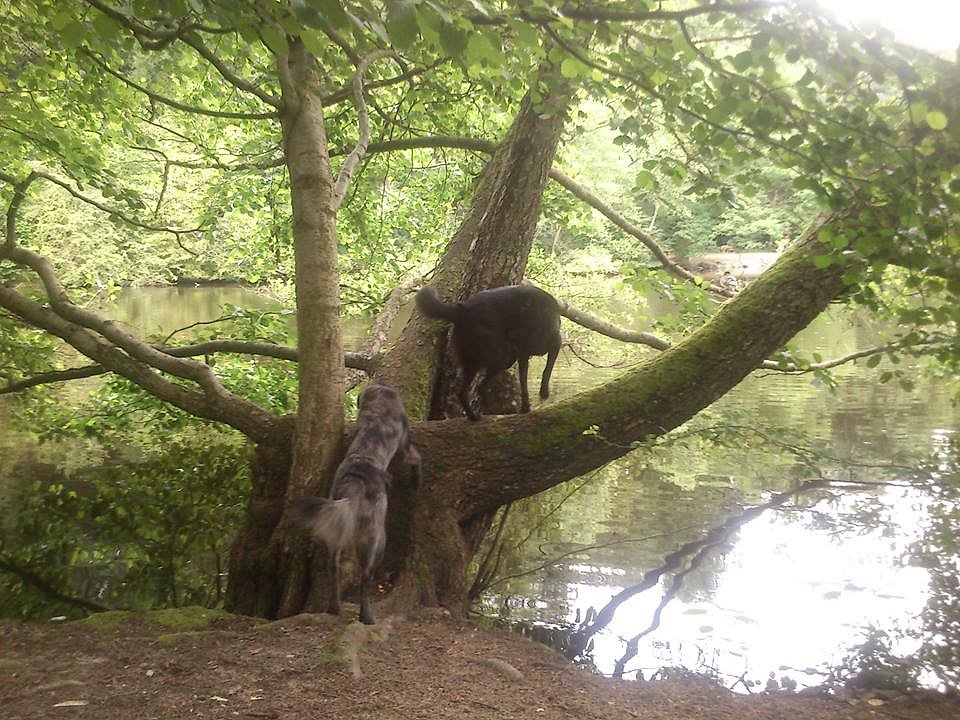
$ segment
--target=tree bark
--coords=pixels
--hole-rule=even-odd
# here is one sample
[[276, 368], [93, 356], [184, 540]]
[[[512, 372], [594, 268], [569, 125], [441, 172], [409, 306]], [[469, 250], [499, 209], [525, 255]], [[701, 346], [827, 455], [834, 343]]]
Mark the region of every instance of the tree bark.
[[338, 257], [334, 193], [316, 63], [299, 40], [293, 40], [287, 57], [277, 57], [283, 100], [281, 115], [285, 156], [290, 178], [295, 260], [298, 343], [298, 407], [290, 448], [257, 447], [257, 461], [252, 464], [253, 487], [245, 524], [231, 552], [227, 607], [237, 612], [272, 617], [297, 614], [305, 608], [314, 578], [324, 579], [316, 567], [305, 534], [280, 523], [286, 506], [291, 500], [308, 493], [324, 495], [340, 457], [344, 432], [344, 364], [339, 313]]
[[[480, 290], [518, 283], [522, 280], [539, 216], [543, 194], [564, 125], [567, 108], [573, 96], [573, 89], [555, 70], [546, 69], [535, 87], [550, 86], [551, 93], [535, 103], [530, 92], [523, 98], [517, 117], [481, 174], [470, 211], [449, 244], [430, 284], [436, 285], [446, 301], [461, 301]], [[453, 398], [458, 366], [449, 347], [449, 326], [414, 313], [397, 344], [382, 360], [373, 381], [401, 388], [410, 417], [418, 419], [459, 414], [459, 406]], [[515, 382], [492, 386], [488, 403], [480, 407], [512, 411], [517, 408]]]

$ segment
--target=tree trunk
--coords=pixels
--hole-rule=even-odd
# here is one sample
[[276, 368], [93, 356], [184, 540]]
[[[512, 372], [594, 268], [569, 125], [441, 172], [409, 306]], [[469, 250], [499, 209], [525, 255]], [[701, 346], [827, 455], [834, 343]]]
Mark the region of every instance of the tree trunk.
[[232, 549], [227, 606], [237, 612], [272, 617], [289, 615], [304, 611], [316, 579], [323, 581], [304, 533], [279, 524], [289, 500], [308, 493], [325, 495], [341, 453], [344, 430], [344, 366], [339, 311], [338, 259], [333, 186], [315, 61], [299, 40], [294, 40], [288, 57], [278, 57], [284, 107], [281, 113], [285, 158], [290, 177], [295, 257], [298, 343], [298, 408], [290, 448], [259, 446], [252, 468], [253, 488], [245, 525]]
[[[553, 70], [545, 70], [536, 87], [550, 86], [552, 93], [535, 103], [530, 92], [523, 98], [517, 117], [481, 174], [470, 211], [449, 244], [432, 280], [446, 301], [460, 301], [481, 290], [518, 283], [522, 280], [537, 224], [544, 190], [564, 125], [567, 108], [573, 96], [573, 89]], [[414, 313], [397, 344], [381, 363], [373, 380], [401, 389], [409, 416], [416, 419], [439, 418], [461, 414], [454, 396], [458, 381], [458, 367], [448, 343], [449, 326]], [[517, 411], [516, 384], [511, 382], [492, 387], [484, 410]]]
[[[535, 103], [531, 92], [523, 98], [517, 117], [481, 175], [470, 211], [448, 246], [432, 280], [449, 303], [462, 300], [481, 290], [521, 282], [539, 217], [542, 198], [574, 89], [553, 69], [545, 70], [535, 87], [551, 87], [551, 92]], [[460, 616], [467, 612], [467, 567], [491, 522], [495, 508], [464, 517], [454, 510], [458, 500], [440, 484], [426, 486], [417, 494], [395, 489], [388, 536], [390, 540], [384, 565], [386, 575], [397, 588], [394, 600], [403, 604], [440, 604]], [[450, 327], [414, 313], [396, 346], [382, 361], [373, 380], [400, 388], [409, 415], [414, 418], [457, 416], [462, 412], [455, 394], [460, 382], [460, 369], [450, 342]], [[515, 412], [519, 409], [517, 381], [511, 372], [494, 381], [480, 400], [483, 412]]]

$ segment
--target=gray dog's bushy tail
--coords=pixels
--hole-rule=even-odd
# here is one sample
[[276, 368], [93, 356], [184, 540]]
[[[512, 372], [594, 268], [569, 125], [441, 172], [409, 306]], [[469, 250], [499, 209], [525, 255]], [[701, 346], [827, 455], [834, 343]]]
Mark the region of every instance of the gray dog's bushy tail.
[[330, 550], [342, 550], [353, 541], [357, 524], [356, 511], [357, 504], [353, 498], [334, 499], [310, 496], [302, 498], [294, 502], [289, 509], [289, 517], [294, 521], [309, 529], [314, 536], [322, 541]]
[[427, 286], [418, 291], [415, 297], [416, 304], [421, 313], [428, 317], [453, 322], [458, 318], [459, 304], [453, 303], [445, 303], [440, 300], [439, 294], [436, 288], [432, 286]]

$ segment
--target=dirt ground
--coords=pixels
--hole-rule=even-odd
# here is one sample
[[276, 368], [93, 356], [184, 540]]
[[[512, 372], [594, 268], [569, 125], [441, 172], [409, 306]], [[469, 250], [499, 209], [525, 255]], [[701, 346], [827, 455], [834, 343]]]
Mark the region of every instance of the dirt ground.
[[499, 720], [503, 718], [709, 720], [719, 719], [768, 720], [960, 719], [960, 700], [931, 693], [882, 701], [863, 697], [844, 699], [791, 694], [737, 695], [703, 680], [648, 682], [610, 680], [578, 669], [554, 652], [511, 633], [453, 620], [439, 610], [386, 619], [371, 628], [326, 615], [302, 616], [268, 624], [206, 611], [191, 617], [168, 610], [146, 615], [106, 614], [73, 623], [0, 623], [0, 718], [73, 718], [138, 720], [150, 718], [415, 719]]

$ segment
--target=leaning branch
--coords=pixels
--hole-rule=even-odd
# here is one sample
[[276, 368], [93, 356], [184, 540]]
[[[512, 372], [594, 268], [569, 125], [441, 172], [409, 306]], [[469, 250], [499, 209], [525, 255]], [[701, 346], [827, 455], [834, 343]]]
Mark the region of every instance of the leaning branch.
[[[16, 244], [16, 214], [27, 188], [39, 174], [33, 173], [17, 185], [7, 212], [7, 237], [0, 251], [0, 259], [8, 259], [35, 272], [44, 288], [51, 307], [45, 307], [9, 287], [0, 286], [0, 305], [29, 324], [39, 327], [64, 340], [86, 356], [131, 380], [158, 397], [198, 416], [227, 423], [258, 442], [276, 442], [281, 418], [226, 389], [209, 366], [196, 361], [176, 358], [150, 345], [93, 312], [72, 303], [48, 261], [41, 256]], [[161, 376], [156, 370], [196, 383], [202, 389], [200, 393]]]
[[[61, 187], [74, 197], [98, 209], [107, 214], [115, 217], [132, 226], [154, 232], [160, 232], [172, 234], [179, 240], [181, 236], [201, 232], [204, 227], [188, 228], [173, 228], [168, 226], [156, 225], [143, 222], [115, 208], [109, 206], [85, 195], [74, 188], [68, 183], [48, 173], [38, 171], [31, 174], [34, 178], [41, 177]], [[9, 224], [9, 210], [8, 212], [8, 226]]]
[[280, 99], [258, 87], [249, 81], [241, 77], [224, 62], [209, 48], [203, 42], [200, 38], [193, 35], [188, 34], [180, 38], [217, 69], [221, 76], [231, 84], [243, 91], [254, 95], [267, 104], [279, 109], [281, 105]]
[[683, 10], [639, 10], [601, 7], [593, 4], [571, 5], [560, 8], [554, 13], [542, 14], [533, 13], [525, 10], [520, 13], [518, 18], [486, 14], [469, 16], [470, 21], [476, 25], [503, 25], [517, 19], [532, 23], [543, 24], [564, 19], [603, 22], [677, 21], [704, 14], [717, 13], [743, 14], [783, 7], [787, 3], [762, 0], [735, 3], [717, 2], [693, 7]]
[[397, 58], [396, 52], [389, 50], [377, 50], [365, 56], [360, 62], [353, 76], [353, 92], [358, 114], [359, 137], [356, 145], [344, 160], [333, 189], [332, 205], [334, 213], [338, 210], [343, 201], [352, 176], [359, 162], [366, 153], [369, 145], [370, 135], [369, 116], [363, 94], [363, 77], [370, 64], [376, 60], [388, 57]]
[[[367, 358], [379, 358], [383, 346], [386, 342], [389, 330], [399, 312], [403, 299], [421, 284], [424, 277], [420, 274], [415, 274], [396, 286], [388, 296], [359, 349], [359, 356]], [[364, 374], [371, 375], [375, 370], [374, 366], [377, 361], [371, 361], [369, 366], [361, 368], [347, 363], [347, 367], [352, 367], [353, 371], [347, 373], [345, 388], [350, 389], [356, 386], [362, 379]]]
[[[641, 241], [660, 262], [666, 271], [676, 277], [699, 286], [703, 285], [703, 281], [672, 260], [653, 238], [648, 233], [637, 227], [598, 198], [556, 168], [550, 170], [550, 176], [579, 199], [597, 210], [625, 232]], [[731, 296], [730, 292], [718, 285], [707, 284], [708, 288], [715, 293], [725, 296]]]

